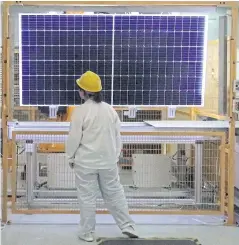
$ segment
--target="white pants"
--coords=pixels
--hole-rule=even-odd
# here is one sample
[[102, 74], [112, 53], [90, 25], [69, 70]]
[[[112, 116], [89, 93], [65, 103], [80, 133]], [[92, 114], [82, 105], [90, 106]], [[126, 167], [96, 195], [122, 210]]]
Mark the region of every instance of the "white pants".
[[117, 164], [110, 169], [99, 169], [101, 170], [87, 169], [76, 165], [75, 168], [76, 180], [76, 184], [80, 209], [80, 233], [85, 234], [95, 231], [95, 226], [96, 222], [95, 218], [96, 214], [96, 200], [99, 195], [99, 188], [103, 198], [108, 209], [111, 213], [115, 220], [117, 224], [121, 230], [129, 226], [134, 226], [134, 222], [130, 217], [128, 209], [127, 200], [126, 200], [123, 187], [120, 182], [119, 177]]

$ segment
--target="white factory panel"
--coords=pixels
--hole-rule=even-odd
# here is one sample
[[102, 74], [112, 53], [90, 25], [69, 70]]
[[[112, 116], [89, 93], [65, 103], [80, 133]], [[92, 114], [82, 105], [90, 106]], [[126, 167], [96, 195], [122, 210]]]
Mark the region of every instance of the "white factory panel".
[[135, 187], [143, 187], [147, 188], [152, 187], [158, 187], [158, 188], [171, 186], [172, 175], [171, 174], [171, 161], [170, 157], [166, 155], [152, 154], [134, 154], [133, 157], [132, 173], [133, 175], [133, 183]]
[[71, 188], [75, 188], [75, 177], [74, 172], [69, 166], [67, 158], [65, 154], [66, 153], [56, 153], [52, 154], [52, 153], [47, 155], [47, 167], [48, 173], [47, 171], [48, 179], [48, 188], [53, 189], [60, 189], [60, 188], [64, 189]]

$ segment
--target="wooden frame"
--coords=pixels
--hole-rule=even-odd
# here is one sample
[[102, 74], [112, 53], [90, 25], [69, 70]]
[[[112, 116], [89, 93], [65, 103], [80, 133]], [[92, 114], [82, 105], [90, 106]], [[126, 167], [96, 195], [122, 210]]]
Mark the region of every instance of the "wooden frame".
[[221, 193], [220, 199], [221, 207], [220, 205], [221, 211], [224, 215], [225, 213], [225, 179], [226, 171], [225, 167], [226, 155], [225, 151], [226, 143], [226, 135], [224, 134], [221, 138], [221, 143], [219, 148], [220, 152], [220, 195]]
[[234, 86], [234, 81], [236, 80], [237, 76], [236, 72], [237, 56], [237, 50], [238, 28], [238, 4], [237, 2], [237, 6], [232, 7], [232, 16], [231, 31], [230, 58], [230, 68], [229, 95], [228, 116], [230, 119], [230, 124], [228, 141], [229, 145], [228, 164], [229, 173], [228, 186], [228, 219], [227, 223], [230, 225], [234, 224], [234, 196], [235, 170], [235, 116], [233, 112]]
[[[179, 131], [171, 132], [136, 132], [122, 132], [121, 135], [126, 136], [181, 136], [201, 136], [216, 137], [220, 138], [221, 142], [219, 147], [220, 153], [220, 169], [221, 173], [220, 180], [220, 211], [206, 210], [170, 210], [135, 210], [129, 212], [132, 214], [162, 214], [193, 215], [224, 215], [225, 209], [224, 188], [225, 190], [225, 144], [226, 134], [223, 132], [198, 132], [194, 131], [188, 132], [177, 132]], [[16, 182], [17, 184], [16, 176], [17, 169], [16, 154], [16, 139], [17, 135], [50, 135], [54, 136], [59, 135], [59, 136], [68, 134], [66, 132], [56, 131], [52, 132], [46, 131], [37, 131], [33, 132], [25, 131], [16, 131], [12, 133], [12, 181], [11, 179], [12, 187], [12, 213], [17, 214], [78, 214], [80, 211], [64, 210], [65, 209], [58, 210], [46, 209], [20, 210], [16, 208]], [[108, 211], [97, 210], [97, 214], [107, 214]]]
[[[61, 6], [63, 5], [67, 6], [72, 5], [77, 6], [92, 5], [102, 6], [106, 5], [115, 6], [179, 6], [213, 6], [230, 7], [232, 10], [231, 33], [231, 37], [230, 41], [231, 45], [230, 52], [230, 75], [229, 88], [230, 92], [228, 109], [229, 109], [228, 117], [230, 120], [230, 127], [228, 140], [228, 148], [224, 151], [229, 153], [229, 157], [228, 161], [229, 167], [229, 174], [230, 176], [228, 186], [228, 192], [229, 196], [228, 203], [228, 219], [227, 223], [231, 225], [234, 224], [234, 171], [235, 165], [234, 160], [235, 132], [235, 119], [233, 113], [233, 83], [236, 78], [236, 66], [237, 56], [236, 52], [238, 25], [238, 5], [237, 1], [182, 1], [131, 1], [127, 2], [121, 1], [64, 1], [57, 3]], [[10, 6], [17, 5], [30, 6], [48, 6], [52, 5], [56, 6], [57, 2], [53, 1], [44, 2], [38, 1], [25, 1], [23, 2], [19, 1], [4, 1], [2, 5], [2, 27], [3, 33], [2, 37], [3, 49], [3, 78], [2, 91], [3, 95], [2, 104], [2, 119], [3, 141], [3, 160], [2, 165], [3, 169], [2, 204], [2, 221], [7, 223], [7, 185], [8, 163], [8, 135], [7, 122], [11, 114], [10, 99], [11, 99], [9, 74], [10, 72], [10, 61], [9, 22], [8, 18]], [[196, 117], [195, 112], [191, 109], [191, 119], [195, 121]]]
[[7, 186], [8, 164], [8, 140], [7, 127], [7, 123], [9, 112], [9, 99], [8, 97], [10, 96], [9, 85], [10, 56], [9, 53], [9, 39], [8, 35], [9, 33], [8, 24], [8, 20], [9, 4], [3, 4], [2, 9], [2, 26], [3, 24], [2, 33], [2, 42], [3, 46], [2, 50], [2, 63], [3, 67], [2, 72], [2, 80], [3, 78], [2, 87], [2, 96], [3, 94], [2, 103], [2, 133], [3, 141], [2, 139], [3, 149], [2, 166], [3, 172], [2, 177], [3, 175], [2, 194], [2, 220], [3, 222], [7, 222]]
[[228, 120], [228, 117], [226, 116], [224, 116], [213, 113], [210, 112], [205, 110], [194, 108], [191, 109], [194, 110], [195, 115], [197, 116], [201, 116], [213, 118], [219, 120]]
[[81, 0], [83, 1], [63, 1], [58, 3], [54, 1], [49, 1], [45, 2], [41, 1], [23, 1], [25, 2], [19, 1], [5, 1], [6, 4], [10, 6], [13, 5], [21, 5], [25, 6], [29, 5], [34, 6], [44, 6], [55, 5], [53, 6], [59, 5], [72, 6], [70, 5], [77, 6], [95, 6], [128, 6], [180, 6], [222, 6], [229, 7], [238, 6], [238, 3], [234, 1], [180, 1], [128, 1], [128, 2], [117, 0], [119, 1], [87, 1]]

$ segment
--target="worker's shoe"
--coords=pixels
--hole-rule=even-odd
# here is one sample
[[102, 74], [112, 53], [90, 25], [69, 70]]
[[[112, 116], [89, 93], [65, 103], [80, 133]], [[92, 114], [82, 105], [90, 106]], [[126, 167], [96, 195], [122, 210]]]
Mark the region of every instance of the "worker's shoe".
[[93, 242], [94, 241], [94, 237], [92, 233], [88, 233], [86, 234], [78, 234], [78, 237], [82, 240], [88, 242]]
[[124, 228], [122, 231], [122, 233], [130, 238], [138, 238], [139, 237], [134, 227], [132, 226], [131, 226]]

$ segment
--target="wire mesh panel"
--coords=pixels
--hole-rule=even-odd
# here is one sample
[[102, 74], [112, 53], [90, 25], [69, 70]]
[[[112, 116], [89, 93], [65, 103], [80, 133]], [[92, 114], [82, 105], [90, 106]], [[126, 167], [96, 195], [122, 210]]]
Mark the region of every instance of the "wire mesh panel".
[[121, 110], [117, 110], [119, 117], [122, 123], [123, 122], [142, 122], [146, 120], [162, 120], [162, 111], [160, 110], [138, 110], [135, 118], [131, 118], [126, 115], [126, 113], [129, 111]]
[[[123, 148], [118, 165], [121, 183], [124, 187], [130, 210], [138, 213], [151, 212], [182, 212], [193, 211], [197, 212], [204, 211], [219, 211], [221, 203], [221, 164], [224, 159], [220, 159], [220, 153], [221, 139], [217, 137], [195, 135], [189, 136], [176, 136], [172, 133], [167, 135], [126, 135], [122, 134]], [[68, 164], [64, 148], [64, 144], [67, 135], [60, 133], [19, 133], [14, 136], [13, 177], [13, 202], [14, 211], [21, 212], [57, 212], [67, 213], [79, 211], [75, 181], [75, 174]], [[99, 212], [106, 210], [100, 191], [98, 190], [97, 208]], [[168, 145], [166, 155], [162, 150], [162, 142]]]
[[14, 72], [13, 77], [14, 83], [14, 87], [13, 91], [14, 93], [13, 97], [14, 101], [14, 106], [18, 106], [20, 105], [20, 101], [19, 90], [20, 92], [19, 83], [19, 54], [18, 50], [16, 50], [13, 57], [14, 58], [13, 63], [14, 61]]
[[229, 180], [230, 176], [229, 171], [230, 173], [229, 168], [230, 168], [228, 162], [229, 164], [229, 156], [230, 155], [226, 154], [225, 159], [225, 164], [226, 162], [225, 167], [225, 192], [224, 190], [225, 195], [223, 196], [225, 199], [225, 205], [226, 209], [225, 210], [225, 214], [228, 215], [228, 210], [229, 194]]
[[19, 121], [31, 121], [30, 112], [29, 110], [25, 110], [24, 108], [14, 108], [13, 117], [15, 119]]

